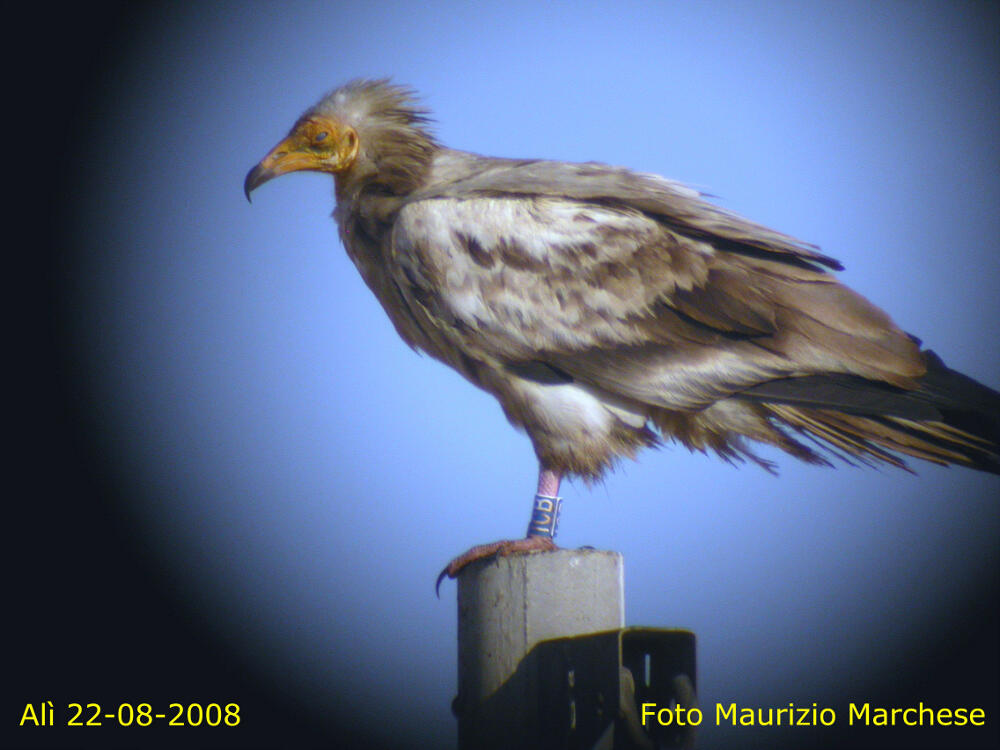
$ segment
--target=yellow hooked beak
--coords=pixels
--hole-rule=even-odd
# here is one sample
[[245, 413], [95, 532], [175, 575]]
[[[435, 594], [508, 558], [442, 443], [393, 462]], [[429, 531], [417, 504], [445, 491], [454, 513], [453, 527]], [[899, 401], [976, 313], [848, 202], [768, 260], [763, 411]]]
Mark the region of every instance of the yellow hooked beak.
[[356, 159], [359, 147], [359, 140], [356, 130], [328, 117], [312, 116], [297, 123], [288, 136], [279, 143], [255, 166], [247, 174], [244, 184], [244, 192], [249, 202], [251, 192], [266, 182], [289, 172], [302, 171], [317, 171], [335, 174], [348, 170]]

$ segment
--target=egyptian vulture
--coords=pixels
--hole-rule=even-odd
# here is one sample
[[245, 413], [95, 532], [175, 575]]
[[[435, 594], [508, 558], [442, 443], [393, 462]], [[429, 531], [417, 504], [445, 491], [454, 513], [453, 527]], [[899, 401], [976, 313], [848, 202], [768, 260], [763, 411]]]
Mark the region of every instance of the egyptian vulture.
[[495, 158], [450, 149], [437, 142], [412, 91], [384, 80], [355, 80], [331, 92], [303, 114], [285, 137], [245, 176], [245, 194], [279, 175], [307, 169], [334, 175], [337, 223], [344, 247], [404, 341], [451, 367], [497, 398], [510, 422], [528, 433], [539, 461], [538, 489], [526, 538], [473, 547], [441, 572], [453, 577], [470, 561], [486, 556], [553, 548], [562, 477], [598, 478], [618, 460], [667, 438], [732, 462], [748, 459], [771, 470], [773, 466], [753, 452], [752, 442], [771, 444], [808, 463], [827, 464], [834, 455], [850, 462], [905, 466], [902, 455], [1000, 473], [1000, 394], [950, 369], [877, 307], [842, 284], [829, 272], [843, 267], [810, 245], [737, 216], [704, 200], [699, 192], [662, 177], [602, 164]]

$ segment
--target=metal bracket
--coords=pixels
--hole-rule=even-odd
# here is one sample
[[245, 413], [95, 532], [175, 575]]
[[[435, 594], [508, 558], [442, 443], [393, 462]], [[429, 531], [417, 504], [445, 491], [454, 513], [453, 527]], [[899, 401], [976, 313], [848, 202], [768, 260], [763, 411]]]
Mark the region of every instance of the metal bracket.
[[[537, 666], [540, 747], [557, 747], [575, 750], [653, 750], [693, 747], [695, 727], [681, 720], [688, 710], [696, 707], [695, 686], [695, 636], [690, 630], [632, 627], [618, 630], [550, 640], [539, 643], [533, 650]], [[666, 709], [667, 724], [650, 718], [648, 705], [645, 725], [641, 720], [643, 704], [654, 704], [657, 710]]]

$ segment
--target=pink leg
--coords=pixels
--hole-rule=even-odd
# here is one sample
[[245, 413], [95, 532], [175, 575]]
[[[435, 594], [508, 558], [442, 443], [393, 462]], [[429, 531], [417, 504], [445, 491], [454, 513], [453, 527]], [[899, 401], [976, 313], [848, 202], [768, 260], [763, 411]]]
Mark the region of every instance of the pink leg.
[[538, 482], [537, 494], [541, 495], [554, 497], [558, 496], [559, 489], [561, 481], [561, 475], [557, 472], [550, 469], [540, 468]]
[[497, 555], [502, 556], [557, 549], [553, 540], [560, 501], [557, 497], [561, 480], [561, 473], [540, 466], [537, 489], [533, 505], [532, 518], [526, 538], [514, 540], [504, 540], [476, 546], [451, 561], [439, 575], [436, 584], [436, 592], [445, 577], [455, 578], [459, 572], [473, 561]]

